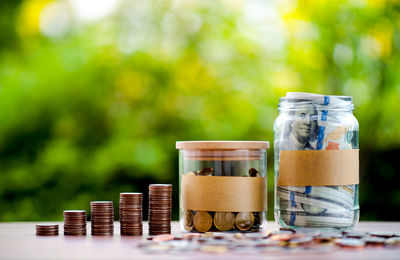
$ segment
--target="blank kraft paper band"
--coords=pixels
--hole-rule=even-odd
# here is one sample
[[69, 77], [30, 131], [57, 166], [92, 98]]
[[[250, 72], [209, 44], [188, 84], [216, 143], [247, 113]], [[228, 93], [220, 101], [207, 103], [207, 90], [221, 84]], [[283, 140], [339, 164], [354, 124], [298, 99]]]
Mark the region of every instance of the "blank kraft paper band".
[[284, 151], [280, 151], [279, 178], [278, 186], [322, 186], [359, 184], [359, 149], [354, 149], [352, 150], [330, 150]]
[[266, 193], [266, 178], [262, 177], [243, 177], [221, 176], [203, 176], [183, 175], [181, 181], [181, 208], [193, 210], [229, 212], [258, 212], [265, 211], [267, 202]]

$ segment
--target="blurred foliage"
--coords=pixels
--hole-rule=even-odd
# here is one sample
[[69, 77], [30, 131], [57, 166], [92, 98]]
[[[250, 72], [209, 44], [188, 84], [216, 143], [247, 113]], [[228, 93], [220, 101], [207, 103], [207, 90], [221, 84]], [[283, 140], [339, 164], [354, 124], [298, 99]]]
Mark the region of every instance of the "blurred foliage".
[[[24, 0], [26, 1], [0, 1], [0, 221], [62, 220], [61, 210], [77, 208], [87, 209], [91, 200], [118, 200], [119, 191], [147, 191], [149, 183], [174, 183], [174, 210], [176, 219], [178, 198], [177, 140], [268, 140], [273, 143], [272, 125], [277, 115], [278, 99], [288, 91], [297, 91], [354, 96], [355, 114], [360, 123], [361, 171], [360, 199], [361, 219], [396, 220], [395, 212], [400, 209], [400, 191], [397, 187], [400, 149], [400, 51], [400, 1], [327, 1], [130, 1]], [[269, 219], [273, 219], [273, 156], [270, 148], [268, 161], [269, 177]]]

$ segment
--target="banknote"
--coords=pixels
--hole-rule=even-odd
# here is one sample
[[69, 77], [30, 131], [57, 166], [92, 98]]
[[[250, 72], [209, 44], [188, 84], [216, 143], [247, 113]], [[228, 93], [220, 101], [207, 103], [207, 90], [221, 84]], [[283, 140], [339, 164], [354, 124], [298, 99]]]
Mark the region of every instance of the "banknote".
[[[298, 203], [298, 201], [297, 200], [294, 204], [293, 201], [287, 200], [280, 198], [279, 202], [279, 206], [280, 210], [291, 212], [301, 212], [315, 214], [338, 214], [345, 215], [350, 217], [352, 215], [350, 211], [343, 208], [336, 207], [332, 207], [326, 208], [322, 207], [317, 203], [312, 204], [302, 203]], [[318, 204], [318, 206], [314, 205]]]

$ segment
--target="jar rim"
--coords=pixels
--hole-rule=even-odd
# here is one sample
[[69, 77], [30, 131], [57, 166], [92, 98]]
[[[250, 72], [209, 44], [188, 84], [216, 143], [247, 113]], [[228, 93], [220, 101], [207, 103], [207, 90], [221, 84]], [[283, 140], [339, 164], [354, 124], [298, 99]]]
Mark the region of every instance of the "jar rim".
[[176, 141], [176, 149], [202, 150], [238, 150], [242, 149], [244, 150], [249, 149], [247, 150], [260, 149], [269, 149], [269, 141]]
[[353, 100], [351, 96], [327, 95], [316, 94], [312, 93], [298, 92], [287, 92], [285, 97], [281, 97], [279, 100], [278, 110], [284, 109], [287, 110], [302, 110], [297, 107], [300, 105], [305, 105], [309, 104], [314, 105], [316, 110], [327, 110], [331, 109], [340, 110], [354, 110]]

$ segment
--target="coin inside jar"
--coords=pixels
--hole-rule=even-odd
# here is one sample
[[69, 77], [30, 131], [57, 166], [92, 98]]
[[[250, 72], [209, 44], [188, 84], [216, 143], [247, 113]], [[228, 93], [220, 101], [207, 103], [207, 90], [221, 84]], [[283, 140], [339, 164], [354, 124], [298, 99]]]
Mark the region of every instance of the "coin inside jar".
[[241, 231], [245, 231], [249, 229], [253, 226], [255, 218], [252, 212], [240, 212], [236, 214], [235, 224], [237, 228]]
[[184, 226], [187, 231], [191, 231], [193, 228], [193, 212], [190, 210], [185, 209], [183, 212], [183, 218]]
[[210, 214], [208, 212], [204, 211], [197, 211], [194, 216], [193, 221], [194, 228], [199, 232], [206, 232], [211, 228], [212, 224], [212, 218]]
[[197, 175], [202, 176], [209, 176], [213, 174], [214, 170], [213, 168], [206, 168], [202, 169], [198, 171], [197, 170]]
[[260, 173], [254, 168], [250, 168], [248, 174], [249, 177], [262, 177]]
[[216, 212], [214, 215], [214, 224], [217, 229], [221, 231], [227, 231], [232, 229], [234, 225], [235, 219], [235, 217], [233, 213], [231, 212]]

